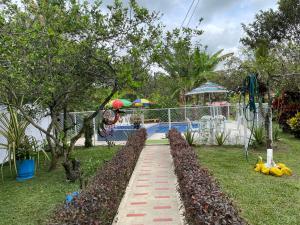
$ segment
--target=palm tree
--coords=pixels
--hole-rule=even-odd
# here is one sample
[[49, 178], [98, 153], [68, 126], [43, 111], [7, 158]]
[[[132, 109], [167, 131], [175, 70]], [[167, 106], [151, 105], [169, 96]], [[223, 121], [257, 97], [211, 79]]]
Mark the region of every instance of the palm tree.
[[218, 64], [223, 61], [227, 58], [233, 54], [231, 53], [222, 55], [223, 49], [211, 55], [205, 50], [201, 51], [197, 46], [195, 49], [190, 49], [186, 48], [180, 49], [177, 48], [168, 58], [165, 58], [164, 64], [164, 68], [176, 82], [174, 82], [174, 86], [173, 97], [178, 97], [180, 104], [185, 105], [185, 94], [193, 88], [205, 82], [215, 76], [216, 76], [215, 70]]

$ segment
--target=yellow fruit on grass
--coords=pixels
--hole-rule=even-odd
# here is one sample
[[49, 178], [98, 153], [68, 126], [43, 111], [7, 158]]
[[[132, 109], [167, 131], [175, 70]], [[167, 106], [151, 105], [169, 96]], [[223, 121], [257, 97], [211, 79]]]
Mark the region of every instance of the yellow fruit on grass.
[[268, 169], [263, 163], [261, 167], [261, 172], [266, 175], [268, 175], [270, 171], [269, 167]]
[[276, 167], [273, 167], [269, 170], [270, 174], [271, 174], [275, 176], [278, 176], [279, 177], [283, 175], [283, 173], [280, 169]]
[[254, 170], [257, 172], [261, 172], [261, 167], [262, 169], [261, 165], [263, 165], [259, 163], [257, 164], [256, 165]]
[[291, 168], [290, 170], [288, 167], [284, 167], [282, 168], [281, 169], [282, 173], [286, 175], [291, 176], [292, 174]]
[[286, 167], [286, 165], [282, 163], [280, 163], [276, 164], [277, 167], [281, 169], [285, 167]]

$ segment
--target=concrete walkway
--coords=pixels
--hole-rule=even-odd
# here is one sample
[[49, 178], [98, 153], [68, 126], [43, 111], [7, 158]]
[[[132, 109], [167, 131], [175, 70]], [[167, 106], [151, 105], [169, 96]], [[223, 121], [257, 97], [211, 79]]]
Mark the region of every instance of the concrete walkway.
[[177, 179], [174, 173], [173, 163], [169, 146], [165, 145], [151, 145], [144, 148], [141, 154], [131, 178], [125, 194], [119, 207], [119, 211], [114, 221], [113, 225], [150, 225], [154, 224], [175, 225], [183, 225], [182, 207], [177, 190]]

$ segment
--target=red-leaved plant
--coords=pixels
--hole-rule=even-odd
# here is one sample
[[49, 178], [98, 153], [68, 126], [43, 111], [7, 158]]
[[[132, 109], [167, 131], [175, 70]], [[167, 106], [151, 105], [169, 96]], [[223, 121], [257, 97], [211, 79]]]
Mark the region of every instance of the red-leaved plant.
[[56, 225], [69, 225], [73, 224], [88, 225], [110, 225], [112, 222], [117, 212], [120, 203], [140, 154], [145, 144], [147, 134], [145, 129], [139, 129], [135, 134], [131, 136], [124, 147], [118, 151], [111, 161], [107, 162], [102, 168], [98, 170], [96, 174], [86, 188], [80, 194], [80, 198], [75, 198], [69, 206], [59, 206], [52, 217], [47, 224]]
[[195, 152], [176, 129], [172, 129], [168, 134], [168, 139], [169, 137], [171, 148], [171, 153], [173, 157], [175, 168], [175, 172], [178, 178], [179, 186], [179, 190], [185, 209], [185, 216], [189, 225], [201, 225], [212, 224], [224, 225], [235, 224], [233, 225], [249, 224], [238, 215], [238, 211], [234, 206], [232, 202], [220, 189], [217, 183], [211, 175], [209, 171], [200, 166]]

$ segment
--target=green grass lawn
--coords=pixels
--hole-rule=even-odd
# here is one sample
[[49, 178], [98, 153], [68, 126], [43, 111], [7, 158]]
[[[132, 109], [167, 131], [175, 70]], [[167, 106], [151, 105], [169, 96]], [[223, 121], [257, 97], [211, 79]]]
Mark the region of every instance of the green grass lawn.
[[169, 140], [167, 139], [162, 139], [160, 140], [147, 140], [146, 143], [148, 145], [154, 145], [165, 144], [169, 144]]
[[[48, 167], [47, 162], [41, 162], [40, 169], [38, 170], [35, 178], [24, 182], [16, 182], [14, 178], [11, 177], [7, 166], [4, 167], [5, 176], [4, 183], [0, 183], [0, 224], [6, 225], [10, 224], [17, 225], [27, 225], [42, 224], [45, 219], [52, 212], [56, 205], [63, 202], [67, 193], [79, 190], [79, 183], [66, 183], [64, 171], [60, 163], [58, 167], [55, 171], [50, 172], [46, 171]], [[74, 153], [75, 157], [81, 160], [83, 170], [88, 177], [94, 174], [98, 167], [99, 167], [106, 161], [111, 159], [117, 150], [117, 146], [110, 149], [106, 147], [95, 147], [87, 149], [77, 149]]]
[[262, 156], [266, 160], [266, 149], [252, 150], [251, 151], [248, 163], [245, 159], [242, 148], [232, 147], [201, 147], [197, 148], [198, 157], [201, 165], [205, 166], [211, 170], [214, 176], [219, 182], [222, 188], [241, 210], [241, 215], [253, 225], [293, 225], [300, 224], [300, 141], [287, 134], [282, 134], [280, 142], [276, 143], [274, 147], [274, 158], [275, 162], [280, 162], [284, 163], [293, 170], [293, 176], [289, 177], [278, 177], [268, 176], [258, 173], [253, 170], [258, 156]]

